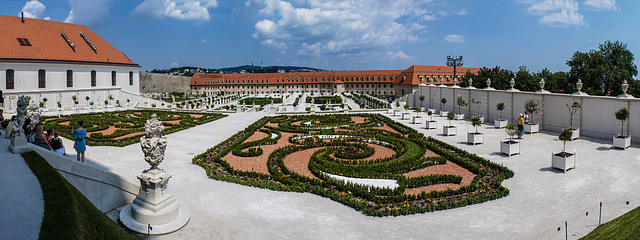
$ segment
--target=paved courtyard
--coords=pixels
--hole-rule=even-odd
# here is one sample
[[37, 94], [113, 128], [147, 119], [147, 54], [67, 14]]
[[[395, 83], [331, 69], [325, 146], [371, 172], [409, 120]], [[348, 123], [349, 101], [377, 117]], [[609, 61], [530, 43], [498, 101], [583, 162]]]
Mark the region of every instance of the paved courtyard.
[[[486, 139], [484, 144], [473, 146], [466, 144], [466, 131], [474, 131], [469, 121], [453, 121], [458, 127], [459, 135], [447, 137], [441, 136], [444, 117], [434, 117], [440, 127], [435, 130], [425, 130], [423, 125], [411, 124], [394, 116], [390, 118], [415, 128], [424, 133], [508, 167], [515, 172], [515, 177], [502, 182], [511, 192], [509, 196], [493, 201], [451, 210], [397, 217], [369, 217], [330, 199], [307, 193], [280, 192], [250, 187], [209, 179], [201, 167], [191, 164], [192, 157], [217, 144], [266, 114], [264, 113], [236, 113], [219, 120], [169, 135], [165, 161], [160, 166], [173, 176], [168, 187], [179, 201], [191, 208], [191, 220], [185, 228], [162, 239], [565, 239], [564, 221], [568, 221], [569, 239], [579, 238], [595, 228], [598, 222], [599, 203], [603, 202], [602, 221], [606, 222], [640, 205], [640, 193], [635, 191], [640, 181], [640, 150], [636, 144], [624, 151], [611, 148], [611, 140], [586, 138], [567, 143], [567, 151], [577, 152], [577, 168], [564, 173], [550, 168], [551, 154], [562, 150], [562, 142], [557, 139], [557, 133], [545, 132], [523, 136], [520, 155], [508, 157], [499, 154], [499, 141], [508, 137], [503, 129], [495, 129], [491, 126], [480, 127]], [[87, 154], [88, 163], [116, 173], [137, 184], [136, 176], [144, 169], [148, 168], [139, 145], [135, 144], [125, 147], [88, 147]], [[65, 146], [71, 146], [73, 142], [67, 141]]]

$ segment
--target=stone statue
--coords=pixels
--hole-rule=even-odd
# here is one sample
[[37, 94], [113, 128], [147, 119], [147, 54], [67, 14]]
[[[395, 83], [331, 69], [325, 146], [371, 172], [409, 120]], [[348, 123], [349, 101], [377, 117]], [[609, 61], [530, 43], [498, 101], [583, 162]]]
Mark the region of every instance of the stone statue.
[[167, 144], [167, 140], [166, 136], [161, 136], [164, 127], [161, 121], [157, 120], [156, 114], [153, 114], [150, 119], [146, 121], [145, 128], [145, 136], [141, 138], [141, 143], [142, 150], [145, 156], [145, 161], [151, 165], [151, 169], [157, 169], [157, 166], [164, 160], [164, 156]]
[[33, 123], [37, 123], [40, 122], [41, 112], [41, 110], [38, 105], [32, 104], [28, 106], [28, 109], [27, 118], [31, 119], [32, 124]]
[[17, 113], [17, 121], [12, 124], [14, 124], [11, 136], [13, 138], [20, 136], [24, 137], [24, 132], [22, 128], [26, 119], [27, 113], [28, 112], [27, 108], [29, 104], [29, 102], [28, 98], [23, 95], [21, 95], [18, 99], [16, 111]]

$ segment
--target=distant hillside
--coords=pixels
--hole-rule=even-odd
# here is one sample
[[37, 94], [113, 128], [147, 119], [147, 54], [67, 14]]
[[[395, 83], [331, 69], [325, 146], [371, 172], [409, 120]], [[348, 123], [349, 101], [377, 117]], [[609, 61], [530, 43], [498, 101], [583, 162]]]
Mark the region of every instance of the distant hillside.
[[292, 72], [313, 72], [326, 71], [324, 70], [315, 68], [294, 66], [272, 66], [264, 67], [248, 65], [242, 65], [244, 66], [231, 67], [216, 69], [210, 69], [198, 67], [189, 66], [177, 67], [169, 69], [153, 69], [150, 73], [158, 73], [174, 75], [188, 76], [192, 76], [196, 73], [216, 73], [220, 72], [227, 73], [239, 73], [243, 72], [252, 73], [274, 73], [279, 71]]

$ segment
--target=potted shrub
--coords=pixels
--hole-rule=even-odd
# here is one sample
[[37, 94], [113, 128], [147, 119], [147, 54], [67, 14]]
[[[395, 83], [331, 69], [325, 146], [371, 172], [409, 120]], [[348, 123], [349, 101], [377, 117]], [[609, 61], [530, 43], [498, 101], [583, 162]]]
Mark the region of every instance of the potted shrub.
[[42, 101], [44, 102], [44, 106], [42, 107], [42, 111], [44, 112], [48, 112], [48, 108], [47, 103], [48, 99], [47, 98], [43, 98]]
[[95, 108], [93, 107], [94, 103], [95, 102], [91, 101], [89, 102], [90, 108], [90, 112], [95, 112]]
[[519, 147], [520, 142], [518, 141], [513, 140], [513, 136], [516, 135], [517, 131], [517, 127], [516, 125], [512, 123], [508, 123], [505, 127], [505, 131], [509, 136], [509, 140], [503, 141], [502, 140], [500, 146], [501, 150], [501, 153], [510, 156], [521, 153], [520, 152], [520, 145]]
[[481, 101], [477, 101], [474, 99], [472, 99], [472, 103], [477, 107], [477, 115], [476, 115], [482, 122], [483, 124], [484, 122], [484, 116], [481, 116], [480, 111], [481, 103], [482, 105]]
[[559, 134], [559, 139], [564, 142], [563, 147], [563, 151], [559, 153], [552, 154], [552, 168], [557, 168], [563, 170], [565, 173], [568, 169], [575, 168], [575, 153], [566, 152], [566, 141], [571, 140], [573, 132], [569, 129], [565, 129]]
[[126, 109], [129, 110], [131, 109], [130, 103], [130, 99], [127, 99], [126, 102]]
[[116, 106], [115, 107], [117, 111], [121, 110], [121, 104], [119, 100], [116, 100]]
[[428, 111], [427, 113], [430, 118], [430, 120], [428, 121], [426, 121], [426, 128], [429, 129], [436, 129], [437, 127], [437, 122], [432, 119], [433, 113], [435, 112], [431, 111]]
[[502, 102], [501, 102], [496, 105], [496, 108], [499, 112], [500, 110], [500, 117], [499, 119], [495, 119], [494, 124], [495, 127], [499, 128], [506, 127], [508, 122], [508, 120], [503, 118], [503, 111], [505, 108], [505, 104]]
[[73, 110], [78, 110], [77, 103], [78, 105], [78, 99], [76, 95], [72, 95], [71, 97], [74, 104]]
[[458, 106], [458, 112], [455, 116], [456, 121], [457, 120], [461, 120], [464, 119], [464, 113], [461, 112], [461, 109], [466, 107], [468, 104], [466, 100], [460, 95], [458, 95], [456, 101], [456, 102]]
[[622, 122], [621, 127], [621, 134], [613, 137], [613, 147], [616, 148], [620, 148], [625, 149], [630, 146], [631, 141], [631, 137], [630, 135], [628, 136], [624, 134], [624, 123], [629, 116], [629, 112], [627, 108], [622, 108], [615, 112], [615, 115], [616, 119], [621, 121]]
[[419, 124], [423, 121], [422, 120], [421, 116], [418, 115], [418, 113], [422, 111], [422, 108], [421, 107], [417, 107], [413, 109], [415, 110], [413, 111], [417, 114], [414, 116], [412, 116], [412, 123], [415, 124]]
[[580, 133], [580, 129], [578, 128], [574, 128], [573, 125], [573, 117], [576, 112], [581, 108], [581, 106], [578, 102], [574, 101], [573, 102], [570, 106], [569, 104], [566, 105], [568, 110], [569, 110], [570, 116], [570, 127], [569, 129], [573, 132], [571, 140], [573, 140], [579, 138]]
[[387, 114], [393, 115], [394, 113], [394, 111], [392, 107], [392, 102], [393, 101], [389, 100], [388, 105]]
[[539, 125], [538, 123], [534, 123], [533, 118], [533, 116], [538, 112], [541, 116], [543, 113], [543, 105], [544, 103], [539, 98], [533, 99], [535, 98], [530, 98], [529, 100], [525, 101], [524, 106], [525, 111], [526, 113], [530, 113], [529, 116], [529, 122], [524, 124], [524, 129], [525, 133], [531, 133], [531, 134], [539, 132]]
[[91, 108], [89, 102], [90, 104], [90, 97], [88, 96], [85, 97], [86, 103], [86, 107], [84, 107], [88, 110]]
[[404, 107], [405, 111], [406, 112], [402, 113], [402, 118], [400, 119], [405, 120], [410, 119], [410, 113], [408, 112], [410, 108], [410, 106], [409, 105], [405, 103]]
[[[434, 100], [433, 96], [430, 100], [430, 105], [428, 109], [428, 111], [434, 112], [432, 113], [434, 114], [436, 113], [436, 111], [432, 106]], [[435, 95], [434, 96], [435, 98]]]
[[447, 117], [449, 120], [449, 125], [444, 125], [443, 128], [443, 135], [446, 136], [456, 135], [457, 133], [457, 127], [453, 125], [451, 121], [454, 119], [454, 114], [453, 112], [449, 112], [447, 115]]
[[114, 98], [112, 94], [109, 94], [108, 97], [108, 103], [110, 108], [113, 108], [112, 101], [113, 103]]
[[63, 114], [64, 110], [64, 109], [60, 101], [58, 101], [57, 104], [58, 108], [58, 112], [59, 114]]
[[109, 109], [108, 100], [104, 100], [104, 107], [105, 111], [109, 111]]
[[394, 116], [396, 116], [398, 115], [399, 112], [401, 116], [401, 113], [399, 109], [400, 107], [400, 102], [396, 101], [396, 109], [394, 111]]
[[420, 94], [419, 99], [421, 103], [420, 107], [421, 106], [422, 108], [424, 100], [426, 99], [425, 95], [421, 95]]
[[483, 143], [484, 141], [484, 134], [478, 131], [478, 127], [482, 125], [482, 120], [478, 117], [471, 117], [471, 121], [473, 126], [474, 126], [476, 131], [474, 132], [468, 132], [468, 143], [473, 145]]
[[440, 113], [442, 117], [447, 117], [448, 115], [448, 113], [445, 108], [447, 100], [447, 99], [443, 97], [440, 101], [441, 102], [441, 106]]

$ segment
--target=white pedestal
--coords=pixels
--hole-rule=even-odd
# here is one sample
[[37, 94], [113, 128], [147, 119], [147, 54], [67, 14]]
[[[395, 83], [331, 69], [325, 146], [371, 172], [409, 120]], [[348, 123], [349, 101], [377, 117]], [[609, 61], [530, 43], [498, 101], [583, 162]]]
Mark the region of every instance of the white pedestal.
[[508, 120], [501, 120], [498, 119], [494, 120], [494, 126], [497, 128], [502, 128], [506, 127], [507, 123], [508, 125]]
[[500, 143], [501, 153], [510, 156], [521, 153], [520, 152], [520, 142], [511, 140], [506, 140], [508, 141], [503, 141]]
[[457, 133], [457, 127], [455, 126], [449, 126], [445, 125], [444, 127], [443, 125], [443, 135], [448, 136], [456, 135]]
[[9, 151], [12, 153], [17, 154], [25, 153], [26, 152], [31, 151], [31, 149], [27, 143], [26, 136], [25, 138], [24, 134], [21, 134], [11, 138], [9, 147]]
[[524, 124], [524, 129], [525, 133], [531, 133], [531, 134], [539, 132], [539, 124], [537, 123], [533, 124]]
[[[174, 196], [168, 192], [167, 187], [168, 182], [171, 175], [159, 169], [150, 169], [138, 177], [141, 183], [139, 193], [134, 201], [121, 210], [120, 215], [121, 222], [129, 229], [135, 232], [154, 235], [171, 233], [180, 229], [186, 225], [190, 219], [190, 210], [185, 206], [179, 204]], [[148, 229], [151, 225], [151, 230]]]
[[483, 133], [469, 132], [468, 133], [468, 143], [473, 145], [480, 144], [484, 143], [484, 135]]
[[419, 124], [423, 122], [421, 121], [423, 121], [421, 116], [412, 116], [412, 123], [415, 124]]
[[436, 129], [437, 127], [437, 121], [426, 121], [426, 129]]
[[[575, 159], [576, 155], [575, 153], [571, 153], [561, 152], [562, 153], [552, 154], [552, 168], [557, 168], [563, 170], [565, 173], [568, 169], [575, 168]], [[559, 154], [566, 154], [569, 156], [562, 156]]]
[[618, 148], [625, 149], [629, 147], [631, 142], [631, 136], [622, 137], [618, 136], [614, 136], [613, 139], [613, 146], [614, 148]]
[[464, 115], [464, 113], [458, 114], [456, 113], [454, 117], [455, 120], [463, 120], [464, 118], [465, 113]]

